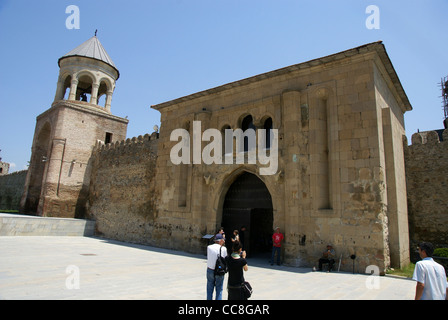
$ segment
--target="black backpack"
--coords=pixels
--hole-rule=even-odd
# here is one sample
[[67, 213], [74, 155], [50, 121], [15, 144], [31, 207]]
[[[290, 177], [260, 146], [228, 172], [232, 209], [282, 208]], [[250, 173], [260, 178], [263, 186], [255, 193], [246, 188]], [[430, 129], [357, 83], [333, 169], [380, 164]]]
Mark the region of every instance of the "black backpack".
[[222, 246], [221, 246], [219, 254], [216, 261], [214, 273], [219, 276], [224, 276], [228, 271], [227, 263], [225, 258], [221, 256], [221, 252]]

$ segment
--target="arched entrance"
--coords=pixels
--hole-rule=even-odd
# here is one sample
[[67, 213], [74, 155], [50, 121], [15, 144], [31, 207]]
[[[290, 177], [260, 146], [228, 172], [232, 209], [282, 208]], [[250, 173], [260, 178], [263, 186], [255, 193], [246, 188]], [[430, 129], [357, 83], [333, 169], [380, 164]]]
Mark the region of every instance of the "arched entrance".
[[225, 197], [223, 208], [222, 226], [226, 234], [226, 244], [229, 249], [231, 248], [231, 237], [234, 230], [240, 230], [245, 225], [246, 231], [239, 235], [248, 254], [252, 256], [263, 253], [270, 252], [271, 248], [271, 239], [273, 227], [273, 208], [271, 196], [264, 182], [255, 175], [247, 172], [245, 172], [238, 177], [230, 187]]

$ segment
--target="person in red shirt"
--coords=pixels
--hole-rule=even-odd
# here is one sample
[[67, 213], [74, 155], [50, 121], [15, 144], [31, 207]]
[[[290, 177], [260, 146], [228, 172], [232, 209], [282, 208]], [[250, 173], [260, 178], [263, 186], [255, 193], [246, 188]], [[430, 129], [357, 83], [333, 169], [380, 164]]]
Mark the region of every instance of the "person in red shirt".
[[283, 234], [280, 232], [280, 228], [278, 227], [274, 230], [276, 230], [272, 237], [273, 243], [272, 253], [270, 263], [272, 266], [274, 263], [274, 259], [276, 253], [277, 255], [277, 265], [280, 265], [281, 245], [284, 238]]

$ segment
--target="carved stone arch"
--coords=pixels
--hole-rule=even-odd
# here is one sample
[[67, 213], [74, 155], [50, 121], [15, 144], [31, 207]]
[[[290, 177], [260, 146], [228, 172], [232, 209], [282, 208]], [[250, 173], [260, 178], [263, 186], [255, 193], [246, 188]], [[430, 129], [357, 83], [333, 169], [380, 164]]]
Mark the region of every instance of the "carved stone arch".
[[[244, 248], [250, 254], [266, 252], [270, 250], [269, 240], [272, 234], [276, 204], [273, 196], [273, 191], [267, 180], [256, 172], [249, 166], [242, 166], [230, 173], [223, 181], [219, 190], [216, 217], [217, 227], [224, 226], [226, 233], [231, 234], [233, 230], [238, 229], [243, 225], [247, 226]], [[265, 240], [260, 244], [259, 240]], [[230, 241], [227, 245], [231, 245]]]
[[84, 69], [75, 73], [73, 76], [75, 78], [79, 81], [82, 80], [80, 79], [86, 76], [89, 77], [92, 83], [98, 83], [96, 75], [92, 72], [88, 70]]
[[274, 116], [269, 112], [265, 112], [263, 116], [260, 119], [261, 124], [263, 125], [267, 119], [268, 120], [270, 118], [272, 119], [273, 125], [274, 128], [278, 128], [279, 126], [274, 121]]
[[114, 83], [109, 79], [111, 78], [106, 77], [102, 77], [98, 79], [98, 83], [101, 85], [103, 83], [105, 83], [107, 90], [112, 90], [112, 92], [115, 88], [114, 87]]
[[234, 124], [234, 128], [242, 128], [242, 124], [244, 119], [249, 116], [251, 116], [253, 119], [253, 115], [250, 113], [246, 112], [242, 114], [236, 119], [236, 123]]
[[107, 100], [107, 96], [111, 96], [113, 93], [115, 88], [113, 83], [110, 79], [106, 77], [101, 77], [98, 81], [97, 104], [102, 106], [105, 107], [106, 105]]
[[[77, 81], [77, 85], [76, 89], [75, 100], [89, 102], [96, 104], [96, 101], [92, 101], [94, 97], [93, 90], [94, 86], [98, 86], [96, 77], [93, 73], [87, 70], [82, 70], [77, 72], [74, 77]], [[90, 95], [90, 100], [89, 98]]]
[[275, 214], [280, 206], [280, 199], [274, 195], [276, 195], [276, 186], [271, 179], [267, 179], [267, 177], [259, 175], [258, 171], [256, 166], [246, 165], [242, 165], [234, 170], [230, 172], [222, 179], [220, 184], [216, 188], [218, 191], [213, 201], [213, 210], [215, 214], [214, 218], [215, 218], [218, 226], [221, 222], [222, 216], [222, 210], [225, 198], [228, 191], [231, 185], [243, 174], [247, 172], [256, 176], [263, 182], [271, 195], [272, 199], [273, 210]]
[[56, 96], [55, 97], [55, 101], [64, 100], [68, 100], [72, 83], [72, 74], [68, 70], [60, 75], [58, 80]]

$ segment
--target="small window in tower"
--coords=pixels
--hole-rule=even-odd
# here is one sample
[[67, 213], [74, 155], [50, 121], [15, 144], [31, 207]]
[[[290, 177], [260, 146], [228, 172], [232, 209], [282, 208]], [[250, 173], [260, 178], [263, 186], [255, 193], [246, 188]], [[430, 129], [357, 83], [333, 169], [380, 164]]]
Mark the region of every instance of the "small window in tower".
[[106, 132], [105, 143], [106, 144], [108, 144], [112, 142], [112, 138], [113, 134], [108, 132]]

